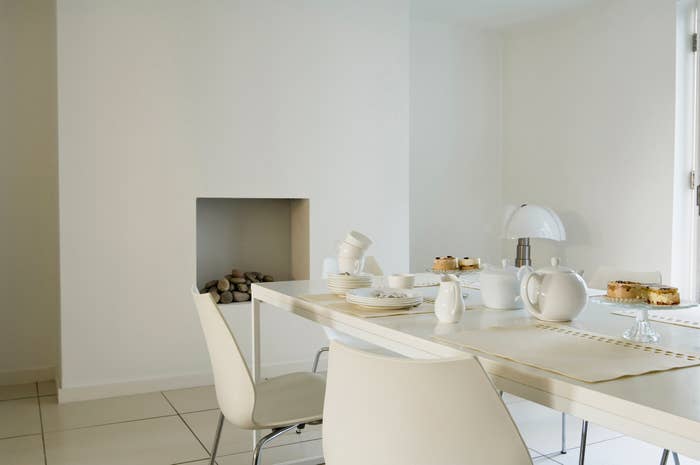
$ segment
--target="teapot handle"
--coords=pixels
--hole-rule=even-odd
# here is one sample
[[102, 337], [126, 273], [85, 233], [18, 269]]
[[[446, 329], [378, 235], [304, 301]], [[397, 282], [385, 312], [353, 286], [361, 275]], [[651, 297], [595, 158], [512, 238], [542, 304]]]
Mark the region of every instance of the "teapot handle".
[[526, 309], [532, 313], [536, 316], [541, 315], [542, 313], [538, 305], [538, 301], [532, 302], [528, 291], [531, 278], [535, 277], [536, 281], [538, 281], [538, 288], [541, 284], [543, 275], [539, 273], [535, 272], [531, 272], [526, 274], [521, 282], [521, 297]]

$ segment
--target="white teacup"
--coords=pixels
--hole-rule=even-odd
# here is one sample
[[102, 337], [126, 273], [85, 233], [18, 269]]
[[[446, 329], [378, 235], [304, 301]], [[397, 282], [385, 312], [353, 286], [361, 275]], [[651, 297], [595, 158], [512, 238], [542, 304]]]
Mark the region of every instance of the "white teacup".
[[414, 287], [415, 283], [415, 274], [399, 273], [401, 274], [392, 274], [387, 276], [388, 287], [392, 288], [401, 289], [410, 289]]
[[343, 241], [338, 243], [338, 256], [345, 258], [353, 258], [358, 259], [362, 257], [365, 251], [361, 248]]
[[363, 258], [358, 258], [346, 257], [338, 256], [338, 272], [343, 273], [358, 274], [362, 270], [363, 266]]
[[350, 231], [345, 238], [345, 242], [349, 244], [353, 245], [365, 251], [372, 244], [372, 240], [368, 237], [356, 231]]

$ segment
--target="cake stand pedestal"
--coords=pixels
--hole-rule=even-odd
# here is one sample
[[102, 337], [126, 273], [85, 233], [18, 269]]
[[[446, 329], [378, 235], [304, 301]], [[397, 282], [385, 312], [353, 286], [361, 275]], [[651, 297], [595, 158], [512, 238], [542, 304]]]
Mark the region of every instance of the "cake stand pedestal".
[[660, 338], [659, 333], [654, 330], [648, 319], [648, 308], [636, 308], [637, 312], [634, 325], [623, 333], [623, 337], [628, 340], [647, 343], [652, 342], [658, 342]]

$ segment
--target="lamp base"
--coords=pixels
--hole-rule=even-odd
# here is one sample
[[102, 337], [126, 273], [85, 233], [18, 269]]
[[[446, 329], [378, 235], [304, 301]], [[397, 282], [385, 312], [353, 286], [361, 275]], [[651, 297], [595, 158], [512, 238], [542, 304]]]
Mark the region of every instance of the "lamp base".
[[530, 256], [530, 247], [529, 238], [519, 238], [516, 249], [516, 253], [515, 266], [519, 268], [525, 266], [531, 266], [532, 262]]

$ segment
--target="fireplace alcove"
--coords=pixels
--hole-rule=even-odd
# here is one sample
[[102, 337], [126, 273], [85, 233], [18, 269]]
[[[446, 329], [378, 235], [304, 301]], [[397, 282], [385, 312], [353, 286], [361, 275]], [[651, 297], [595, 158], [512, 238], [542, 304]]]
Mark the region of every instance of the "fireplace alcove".
[[196, 243], [197, 285], [200, 289], [207, 281], [224, 278], [234, 268], [244, 271], [257, 271], [273, 277], [275, 281], [309, 279], [309, 199], [285, 198], [196, 198]]

